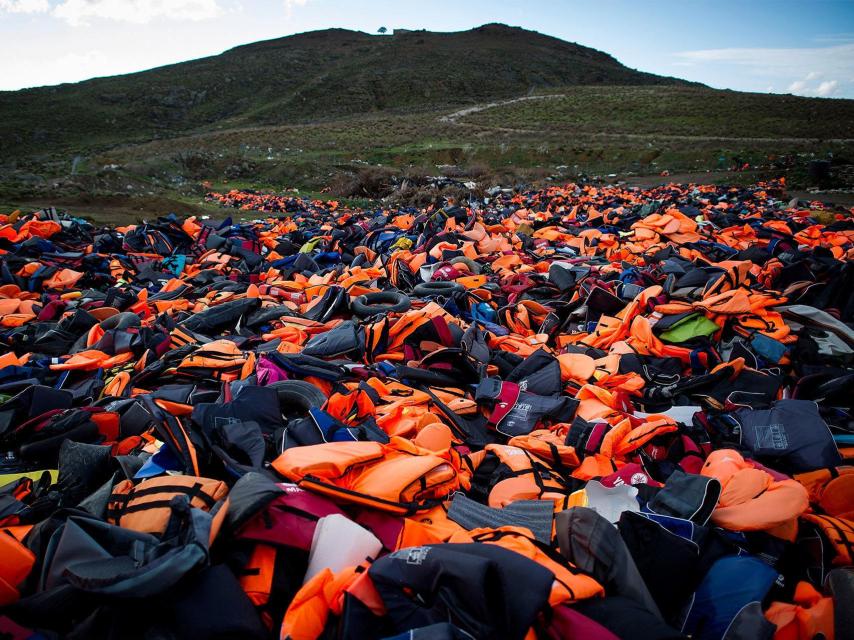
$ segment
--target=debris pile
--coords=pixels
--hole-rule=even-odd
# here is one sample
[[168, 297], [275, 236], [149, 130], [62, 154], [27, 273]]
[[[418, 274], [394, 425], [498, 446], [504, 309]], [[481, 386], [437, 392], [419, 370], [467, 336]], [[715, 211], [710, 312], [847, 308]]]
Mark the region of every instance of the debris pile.
[[649, 190], [572, 184], [527, 192], [496, 191], [480, 206], [365, 210], [296, 197], [236, 191], [208, 198], [262, 218], [247, 223], [166, 216], [145, 224], [103, 229], [53, 210], [0, 215], [0, 632], [14, 638], [630, 638], [850, 638], [854, 539], [854, 226], [853, 212], [785, 199], [780, 182], [747, 188], [674, 184]]

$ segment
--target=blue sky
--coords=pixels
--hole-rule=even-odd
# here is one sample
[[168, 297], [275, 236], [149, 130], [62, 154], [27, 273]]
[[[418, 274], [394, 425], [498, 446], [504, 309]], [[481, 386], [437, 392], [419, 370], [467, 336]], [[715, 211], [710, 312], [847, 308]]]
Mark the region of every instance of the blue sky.
[[341, 27], [373, 32], [380, 27], [460, 31], [489, 22], [502, 22], [538, 31], [606, 51], [631, 68], [703, 82], [718, 88], [854, 99], [854, 0], [680, 0], [622, 0], [515, 2], [496, 0], [458, 0], [349, 2], [342, 0], [0, 0], [0, 91], [130, 72], [217, 53], [239, 44], [328, 27]]

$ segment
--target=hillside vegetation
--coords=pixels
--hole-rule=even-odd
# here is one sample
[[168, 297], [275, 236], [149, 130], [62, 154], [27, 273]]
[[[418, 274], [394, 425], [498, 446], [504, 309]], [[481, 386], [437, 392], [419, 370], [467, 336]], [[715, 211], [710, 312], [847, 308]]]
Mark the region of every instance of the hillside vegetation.
[[334, 28], [241, 46], [219, 55], [127, 75], [0, 94], [0, 205], [80, 198], [93, 207], [99, 198], [173, 196], [198, 199], [204, 181], [270, 188], [330, 189], [334, 195], [383, 196], [427, 176], [445, 174], [489, 184], [569, 179], [582, 175], [657, 175], [664, 171], [719, 171], [746, 167], [807, 185], [807, 165], [816, 158], [833, 160], [832, 187], [851, 183], [854, 142], [854, 101], [724, 91], [629, 69], [605, 53], [520, 28], [489, 25], [454, 34], [408, 31], [384, 37]]
[[0, 149], [70, 148], [149, 139], [218, 125], [224, 127], [305, 122], [379, 111], [421, 110], [526, 94], [533, 90], [574, 85], [606, 84], [610, 85], [671, 84], [683, 81], [630, 70], [605, 53], [544, 35], [501, 25], [489, 25], [458, 33], [405, 32], [386, 37], [339, 29], [311, 32], [237, 47], [220, 55], [121, 76], [95, 79], [75, 84], [0, 93], [0, 126], [5, 134], [0, 140]]

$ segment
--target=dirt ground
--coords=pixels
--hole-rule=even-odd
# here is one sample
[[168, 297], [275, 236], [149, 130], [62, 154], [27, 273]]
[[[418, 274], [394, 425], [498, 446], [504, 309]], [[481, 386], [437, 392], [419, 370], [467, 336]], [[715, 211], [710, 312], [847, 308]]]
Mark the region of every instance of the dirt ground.
[[[90, 220], [97, 224], [111, 224], [118, 225], [139, 222], [145, 219], [152, 220], [159, 216], [174, 213], [181, 215], [208, 215], [215, 219], [225, 218], [225, 210], [215, 205], [202, 202], [201, 198], [195, 199], [184, 198], [168, 195], [146, 196], [102, 196], [80, 195], [38, 199], [9, 203], [0, 202], [0, 214], [17, 208], [33, 210], [51, 206]], [[758, 178], [747, 172], [697, 172], [658, 176], [632, 176], [625, 178], [619, 175], [616, 180], [625, 181], [628, 185], [647, 188], [670, 183], [688, 183], [731, 182], [735, 184], [747, 184]], [[788, 191], [789, 198], [797, 197], [802, 200], [823, 202], [829, 205], [841, 206], [847, 208], [854, 207], [854, 193], [812, 193], [804, 191]]]
[[213, 212], [222, 212], [221, 208], [209, 205], [193, 204], [166, 196], [144, 196], [140, 197], [120, 196], [84, 196], [50, 198], [14, 203], [17, 208], [33, 210], [52, 206], [76, 216], [88, 219], [97, 224], [126, 224], [140, 221], [144, 219], [153, 220], [159, 216], [174, 213], [181, 215], [209, 215]]

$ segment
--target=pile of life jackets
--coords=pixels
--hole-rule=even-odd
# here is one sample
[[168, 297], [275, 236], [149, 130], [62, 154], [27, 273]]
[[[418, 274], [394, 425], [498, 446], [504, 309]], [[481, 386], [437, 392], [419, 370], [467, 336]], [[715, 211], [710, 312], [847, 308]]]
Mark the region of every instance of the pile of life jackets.
[[[851, 211], [787, 199], [780, 181], [745, 188], [673, 184], [652, 189], [572, 184], [506, 193], [466, 207], [354, 209], [339, 203], [241, 191], [207, 196], [224, 207], [220, 221], [168, 216], [124, 227], [100, 227], [52, 209], [0, 214], [0, 638], [287, 639], [701, 639], [854, 639], [854, 219]], [[234, 222], [227, 208], [258, 219]]]

